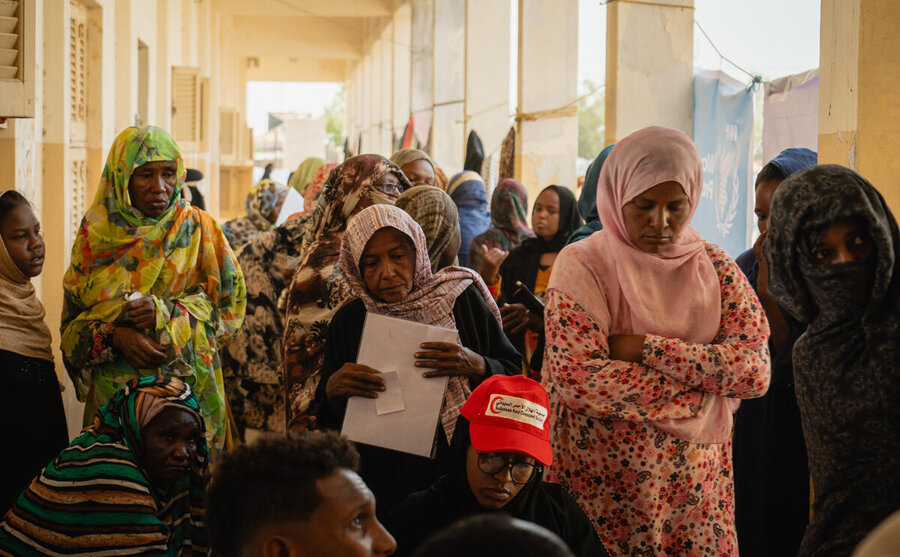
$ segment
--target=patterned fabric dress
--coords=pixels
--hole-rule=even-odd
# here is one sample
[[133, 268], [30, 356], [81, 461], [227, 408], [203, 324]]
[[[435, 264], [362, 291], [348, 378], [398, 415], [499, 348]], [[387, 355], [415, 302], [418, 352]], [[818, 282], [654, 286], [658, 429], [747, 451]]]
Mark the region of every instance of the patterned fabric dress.
[[222, 352], [222, 361], [226, 391], [233, 415], [242, 436], [246, 428], [283, 433], [285, 426], [284, 385], [282, 375], [283, 338], [285, 318], [283, 310], [279, 309], [279, 299], [288, 286], [284, 273], [296, 267], [307, 219], [303, 216], [290, 219], [281, 226], [259, 235], [239, 252], [238, 259], [247, 284], [247, 311], [242, 330]]
[[[223, 449], [231, 435], [227, 428], [225, 395], [219, 352], [241, 327], [245, 308], [245, 284], [238, 263], [217, 222], [205, 212], [192, 207], [180, 197], [185, 172], [177, 145], [165, 131], [152, 127], [126, 128], [116, 139], [110, 151], [95, 201], [82, 220], [71, 254], [71, 264], [64, 277], [64, 300], [61, 347], [66, 368], [76, 387], [79, 400], [85, 401], [85, 424], [128, 380], [141, 375], [179, 376], [196, 391], [207, 428], [207, 440], [214, 451]], [[166, 362], [157, 368], [137, 369], [111, 343], [115, 327], [131, 325], [124, 309], [127, 296], [135, 292], [152, 297], [156, 307], [156, 325], [149, 335], [166, 349]], [[178, 181], [166, 212], [156, 219], [143, 215], [131, 203], [127, 186], [132, 172], [147, 162], [178, 160]]]
[[283, 374], [286, 397], [287, 424], [290, 429], [315, 427], [316, 410], [312, 405], [320, 376], [329, 324], [334, 314], [348, 297], [347, 286], [338, 280], [341, 274], [337, 264], [343, 235], [349, 218], [365, 208], [375, 204], [394, 204], [397, 197], [382, 192], [375, 185], [388, 173], [394, 174], [391, 180], [405, 189], [412, 186], [395, 164], [378, 155], [360, 155], [349, 159], [332, 171], [307, 219], [300, 249], [300, 262], [294, 276], [288, 293], [284, 342]]
[[734, 533], [731, 443], [696, 445], [656, 428], [650, 421], [687, 417], [692, 411], [684, 400], [685, 388], [702, 385], [705, 390], [732, 397], [752, 397], [762, 395], [767, 387], [765, 347], [768, 329], [763, 310], [739, 269], [721, 249], [710, 245], [706, 248], [719, 276], [722, 298], [722, 321], [712, 347], [649, 335], [644, 345], [643, 365], [609, 360], [608, 333], [593, 314], [565, 292], [551, 288], [548, 293], [546, 320], [545, 386], [551, 394], [553, 424], [551, 436], [556, 458], [549, 477], [565, 485], [593, 520], [606, 548], [614, 555], [737, 555], [737, 541]]
[[197, 417], [199, 406], [195, 393], [183, 382], [177, 378], [141, 377], [130, 381], [97, 413], [92, 424], [52, 461], [22, 494], [0, 524], [0, 556], [46, 555], [96, 556], [127, 555], [176, 556], [207, 555], [207, 540], [204, 526], [205, 506], [204, 500], [209, 460], [206, 443], [201, 438], [197, 447], [197, 461], [164, 492], [153, 484], [145, 473], [142, 461], [143, 444], [141, 429], [149, 423], [141, 421], [148, 405], [180, 407]]

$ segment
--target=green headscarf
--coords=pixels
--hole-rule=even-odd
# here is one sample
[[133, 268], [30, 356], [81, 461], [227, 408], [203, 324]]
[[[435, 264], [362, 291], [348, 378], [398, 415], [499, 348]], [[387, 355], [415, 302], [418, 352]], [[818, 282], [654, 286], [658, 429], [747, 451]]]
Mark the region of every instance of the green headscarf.
[[294, 188], [299, 194], [303, 195], [307, 187], [318, 169], [328, 163], [324, 159], [316, 157], [311, 157], [306, 159], [302, 162], [291, 176], [289, 181], [288, 186]]

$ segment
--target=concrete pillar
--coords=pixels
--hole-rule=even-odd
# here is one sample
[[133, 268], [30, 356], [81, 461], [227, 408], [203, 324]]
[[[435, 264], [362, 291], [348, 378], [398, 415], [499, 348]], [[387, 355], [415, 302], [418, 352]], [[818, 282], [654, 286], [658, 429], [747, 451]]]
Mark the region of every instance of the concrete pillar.
[[464, 130], [464, 110], [466, 86], [466, 58], [465, 54], [466, 30], [466, 0], [435, 0], [434, 32], [434, 108], [432, 130], [432, 148], [431, 153], [435, 161], [450, 177], [462, 169], [465, 143]]
[[412, 12], [410, 4], [404, 4], [395, 12], [393, 21], [392, 64], [393, 83], [392, 92], [392, 120], [393, 136], [402, 136], [408, 122], [411, 111], [410, 97], [411, 81], [411, 51], [412, 29]]
[[434, 94], [434, 60], [433, 55], [434, 39], [433, 35], [435, 0], [411, 0], [412, 4], [411, 57], [411, 108], [415, 121], [416, 134], [422, 144], [426, 144], [429, 139], [433, 116]]
[[510, 128], [509, 105], [510, 65], [510, 3], [493, 0], [467, 0], [466, 12], [466, 54], [465, 137], [472, 131], [476, 131], [482, 140], [487, 155], [495, 151], [499, 146]]
[[900, 141], [900, 106], [895, 93], [900, 83], [900, 59], [894, 54], [900, 46], [900, 13], [894, 0], [823, 0], [821, 7], [821, 29], [819, 83], [819, 127], [818, 146], [819, 162], [848, 166], [866, 177], [884, 195], [894, 214], [900, 214], [900, 186], [896, 185], [896, 177], [900, 171], [900, 159], [894, 154]]
[[574, 189], [577, 152], [577, 96], [578, 0], [558, 0], [552, 3], [539, 0], [519, 0], [518, 138], [516, 163], [518, 176], [529, 192], [529, 201], [533, 202], [540, 190], [551, 184], [561, 185]]
[[605, 118], [605, 143], [612, 143], [639, 129], [651, 125], [661, 125], [681, 130], [692, 135], [693, 18], [694, 14], [694, 0], [658, 0], [652, 3], [624, 2], [609, 2], [607, 10], [607, 30]]

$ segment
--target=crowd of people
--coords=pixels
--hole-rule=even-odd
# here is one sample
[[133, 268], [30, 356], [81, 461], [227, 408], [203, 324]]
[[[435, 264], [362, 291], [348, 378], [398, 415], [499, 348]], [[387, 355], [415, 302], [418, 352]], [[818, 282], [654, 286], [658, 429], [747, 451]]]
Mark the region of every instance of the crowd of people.
[[[49, 331], [31, 279], [40, 275], [46, 253], [38, 219], [26, 198], [12, 190], [0, 195], [0, 357], [6, 365], [0, 410], [9, 421], [15, 456], [0, 483], [0, 555], [390, 555], [439, 556], [850, 555], [877, 526], [889, 536], [900, 509], [900, 341], [900, 230], [880, 192], [850, 168], [822, 164], [809, 149], [788, 149], [765, 165], [756, 178], [755, 206], [760, 236], [736, 261], [689, 226], [703, 193], [702, 162], [693, 141], [680, 130], [646, 127], [603, 149], [588, 168], [578, 198], [567, 185], [547, 185], [530, 204], [524, 185], [506, 176], [489, 192], [474, 163], [449, 178], [423, 150], [357, 155], [335, 164], [313, 157], [302, 162], [284, 185], [266, 175], [247, 193], [246, 215], [220, 224], [200, 207], [199, 172], [185, 169], [179, 148], [163, 129], [149, 126], [124, 130], [112, 144], [95, 199], [81, 221], [65, 276], [60, 352], [79, 399], [85, 402], [83, 432], [69, 443]], [[428, 379], [446, 381], [430, 458], [350, 441], [340, 435], [350, 398], [376, 399], [386, 391], [385, 371], [357, 362], [368, 315], [384, 316], [454, 330], [456, 342], [425, 342], [405, 358]], [[288, 196], [304, 197], [300, 213], [281, 215]]]

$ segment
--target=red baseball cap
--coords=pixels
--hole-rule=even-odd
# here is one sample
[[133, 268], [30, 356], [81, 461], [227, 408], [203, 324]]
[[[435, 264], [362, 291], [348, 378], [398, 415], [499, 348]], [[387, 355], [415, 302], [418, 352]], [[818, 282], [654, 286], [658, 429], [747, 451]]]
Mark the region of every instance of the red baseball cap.
[[545, 466], [549, 466], [552, 461], [552, 451], [549, 440], [549, 399], [546, 391], [539, 383], [522, 375], [511, 376], [495, 375], [482, 382], [471, 394], [461, 409], [461, 413], [470, 423], [470, 436], [472, 445], [478, 452], [515, 452], [525, 454], [532, 457]]

